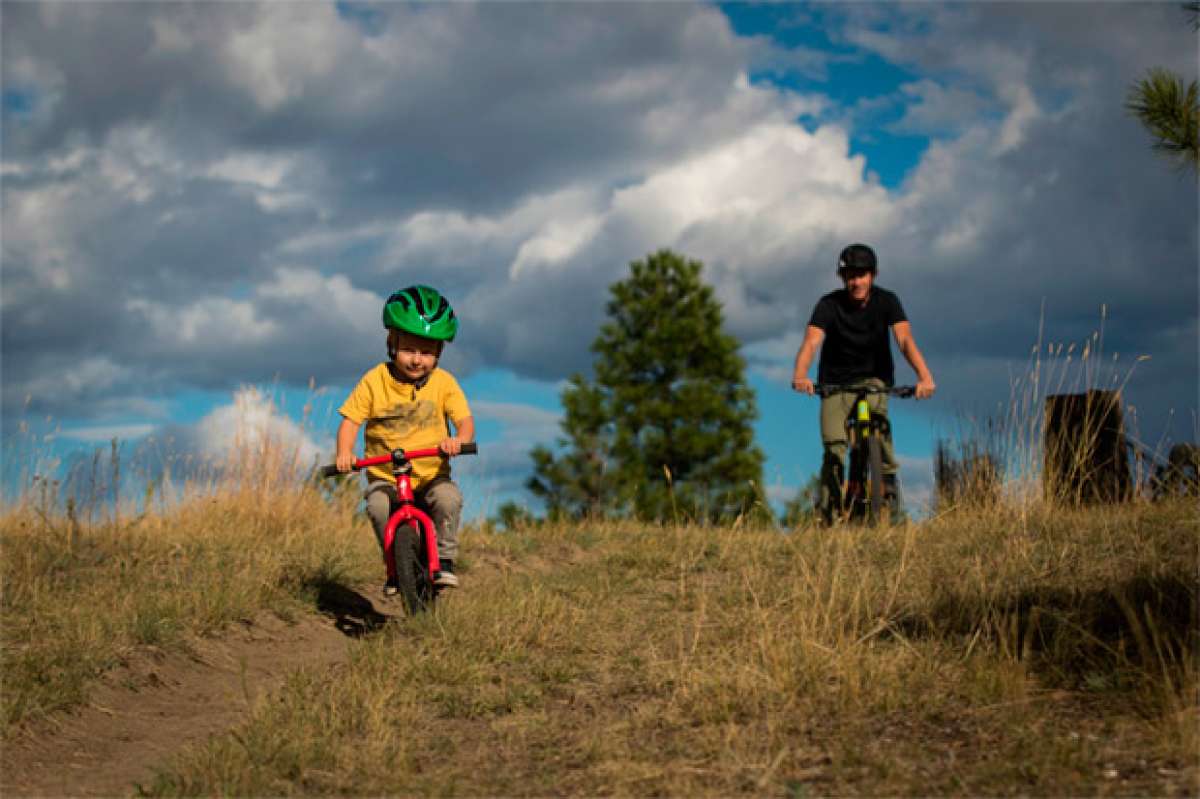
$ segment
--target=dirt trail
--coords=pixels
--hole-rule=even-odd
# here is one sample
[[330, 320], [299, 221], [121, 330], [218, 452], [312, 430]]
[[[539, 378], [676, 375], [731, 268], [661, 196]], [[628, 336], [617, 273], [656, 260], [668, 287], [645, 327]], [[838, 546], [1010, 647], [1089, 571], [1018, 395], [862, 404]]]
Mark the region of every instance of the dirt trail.
[[[323, 613], [306, 615], [289, 624], [271, 615], [233, 628], [220, 638], [198, 641], [190, 654], [150, 651], [137, 655], [129, 664], [106, 675], [93, 691], [88, 705], [32, 726], [6, 745], [0, 759], [0, 797], [129, 796], [154, 779], [156, 768], [164, 767], [175, 753], [235, 726], [263, 694], [272, 690], [290, 672], [300, 667], [334, 668], [347, 660], [353, 639], [389, 618], [349, 588], [336, 587], [324, 590], [318, 604]], [[381, 601], [379, 605], [387, 612], [397, 612]]]

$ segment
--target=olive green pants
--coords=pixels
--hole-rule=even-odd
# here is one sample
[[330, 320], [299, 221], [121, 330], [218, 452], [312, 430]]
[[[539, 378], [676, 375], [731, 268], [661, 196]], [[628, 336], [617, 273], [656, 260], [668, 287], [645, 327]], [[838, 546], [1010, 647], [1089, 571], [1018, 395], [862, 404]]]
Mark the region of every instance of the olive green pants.
[[[822, 507], [828, 507], [828, 492], [835, 486], [839, 486], [843, 478], [848, 444], [846, 421], [854, 408], [856, 396], [853, 392], [843, 392], [821, 399], [820, 418], [824, 456], [821, 471]], [[883, 476], [893, 482], [898, 470], [889, 426], [882, 438]], [[888, 394], [869, 394], [867, 400], [872, 412], [887, 418]], [[885, 386], [883, 381], [872, 378], [853, 384], [881, 388]]]

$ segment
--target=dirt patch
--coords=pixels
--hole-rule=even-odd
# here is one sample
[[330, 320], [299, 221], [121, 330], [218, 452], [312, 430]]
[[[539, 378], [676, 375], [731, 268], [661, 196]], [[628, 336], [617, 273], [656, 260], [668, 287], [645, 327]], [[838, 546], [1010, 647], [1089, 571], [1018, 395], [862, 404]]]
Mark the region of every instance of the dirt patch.
[[[0, 796], [101, 796], [130, 795], [154, 777], [156, 767], [164, 765], [173, 754], [236, 725], [264, 693], [269, 692], [290, 672], [300, 667], [334, 668], [348, 659], [350, 646], [363, 628], [348, 624], [348, 613], [307, 614], [289, 623], [271, 615], [234, 627], [218, 638], [195, 641], [189, 653], [139, 652], [128, 664], [107, 674], [92, 692], [88, 705], [27, 727], [15, 740], [8, 741], [0, 759]], [[387, 617], [375, 612], [373, 622]]]

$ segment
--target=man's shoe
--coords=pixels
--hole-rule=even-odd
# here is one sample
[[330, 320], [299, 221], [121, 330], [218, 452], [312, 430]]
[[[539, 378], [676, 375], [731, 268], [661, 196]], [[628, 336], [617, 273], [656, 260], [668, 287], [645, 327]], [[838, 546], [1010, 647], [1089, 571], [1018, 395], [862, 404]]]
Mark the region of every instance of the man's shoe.
[[442, 587], [458, 587], [459, 582], [453, 571], [453, 561], [450, 559], [442, 558], [440, 561], [440, 569], [435, 578], [435, 584]]

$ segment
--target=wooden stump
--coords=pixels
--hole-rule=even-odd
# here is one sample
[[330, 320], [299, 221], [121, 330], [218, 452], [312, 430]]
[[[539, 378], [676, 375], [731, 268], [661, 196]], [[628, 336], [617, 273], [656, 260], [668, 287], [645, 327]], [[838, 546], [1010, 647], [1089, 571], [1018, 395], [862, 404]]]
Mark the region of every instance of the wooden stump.
[[1123, 425], [1120, 392], [1093, 390], [1082, 394], [1049, 395], [1046, 399], [1045, 411], [1043, 484], [1047, 498], [1074, 504], [1099, 502], [1106, 503], [1125, 501], [1131, 496], [1132, 483]]

